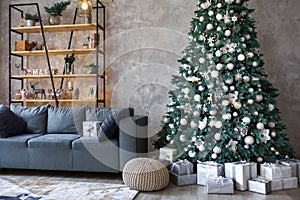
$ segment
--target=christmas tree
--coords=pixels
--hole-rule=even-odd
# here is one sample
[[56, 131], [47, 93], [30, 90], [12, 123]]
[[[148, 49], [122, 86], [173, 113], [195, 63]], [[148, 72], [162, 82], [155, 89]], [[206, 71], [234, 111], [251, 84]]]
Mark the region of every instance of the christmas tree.
[[165, 146], [178, 149], [178, 158], [187, 159], [195, 163], [197, 160], [206, 161], [215, 161], [219, 163], [238, 161], [273, 162], [286, 156], [292, 156], [294, 150], [289, 146], [287, 136], [284, 132], [285, 126], [281, 123], [280, 112], [276, 106], [277, 91], [267, 79], [267, 75], [264, 70], [264, 63], [258, 49], [259, 45], [254, 21], [251, 17], [252, 9], [247, 8], [247, 0], [199, 0], [199, 9], [195, 11], [195, 16], [192, 20], [189, 35], [189, 44], [183, 52], [183, 56], [180, 60], [179, 75], [173, 76], [172, 84], [177, 85], [175, 89], [169, 92], [172, 102], [167, 105], [168, 110], [162, 121], [162, 129], [157, 134], [158, 138], [153, 145], [158, 149]]

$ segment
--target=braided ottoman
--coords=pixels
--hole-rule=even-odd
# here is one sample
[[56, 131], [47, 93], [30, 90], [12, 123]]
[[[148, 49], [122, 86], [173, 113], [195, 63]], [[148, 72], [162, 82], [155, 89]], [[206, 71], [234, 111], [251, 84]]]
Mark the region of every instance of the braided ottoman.
[[165, 165], [160, 162], [160, 161], [148, 158], [135, 158], [126, 163], [123, 170], [123, 180], [126, 185], [132, 189], [142, 191], [149, 191], [160, 190], [164, 188], [168, 185], [169, 181], [169, 173]]

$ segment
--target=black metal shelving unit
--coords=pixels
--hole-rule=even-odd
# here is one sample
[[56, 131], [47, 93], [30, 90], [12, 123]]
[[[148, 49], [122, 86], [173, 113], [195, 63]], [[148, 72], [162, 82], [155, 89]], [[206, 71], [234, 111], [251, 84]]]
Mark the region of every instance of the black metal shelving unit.
[[[9, 5], [9, 67], [9, 104], [14, 103], [12, 99], [12, 80], [20, 81], [21, 88], [24, 88], [24, 80], [25, 78], [21, 78], [12, 76], [12, 57], [14, 56], [20, 58], [21, 66], [21, 70], [24, 70], [24, 59], [22, 55], [12, 53], [12, 33], [20, 35], [22, 41], [24, 38], [24, 33], [14, 30], [12, 26], [12, 10], [18, 11], [20, 18], [24, 18], [24, 12], [21, 8], [27, 6], [33, 6], [36, 8], [39, 19], [39, 24], [40, 28], [45, 49], [46, 58], [49, 74], [51, 81], [51, 85], [53, 93], [53, 97], [55, 101], [55, 104], [58, 108], [59, 104], [59, 101], [56, 94], [56, 90], [53, 77], [50, 60], [49, 53], [47, 46], [45, 35], [44, 27], [41, 18], [40, 9], [38, 3], [26, 3], [22, 4], [13, 4]], [[95, 6], [93, 6], [93, 12], [96, 11], [96, 43], [97, 41], [96, 50], [96, 74], [95, 78], [96, 86], [96, 106], [97, 108], [100, 104], [105, 108], [106, 96], [106, 83], [105, 76], [106, 78], [105, 69], [105, 64], [106, 62], [105, 53], [105, 7], [99, 0], [97, 0]], [[99, 55], [100, 51], [99, 42], [100, 40], [99, 35], [100, 31], [103, 31], [102, 50], [103, 67], [102, 65], [103, 72], [99, 76]], [[70, 50], [71, 48], [73, 36], [73, 29], [70, 33], [70, 36], [67, 49]], [[102, 80], [102, 99], [99, 98], [99, 80]], [[77, 7], [75, 10], [73, 21], [73, 25], [76, 24], [77, 14]], [[99, 9], [103, 10], [102, 11], [102, 24], [99, 20]], [[64, 81], [64, 77], [62, 77], [60, 87], [61, 90]], [[24, 101], [18, 102], [19, 103], [24, 104]], [[62, 72], [65, 74], [65, 71]]]

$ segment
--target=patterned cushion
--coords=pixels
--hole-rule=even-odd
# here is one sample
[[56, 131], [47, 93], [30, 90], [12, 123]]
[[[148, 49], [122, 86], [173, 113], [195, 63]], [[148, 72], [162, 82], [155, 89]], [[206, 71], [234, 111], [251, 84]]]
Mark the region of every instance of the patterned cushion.
[[0, 107], [0, 138], [4, 138], [16, 135], [18, 135], [23, 132], [26, 127], [26, 123], [23, 119], [19, 117], [3, 104], [1, 104]]
[[134, 111], [133, 108], [126, 108], [122, 109], [114, 109], [109, 112], [108, 116], [104, 119], [98, 132], [98, 138], [99, 142], [104, 141], [107, 139], [117, 138], [119, 133], [119, 121], [124, 118], [131, 116], [132, 116]]
[[29, 133], [38, 134], [46, 134], [47, 128], [47, 115], [48, 105], [43, 106], [39, 107], [32, 107], [26, 108], [22, 106], [17, 106], [13, 104], [11, 106], [11, 110], [18, 116], [21, 118], [27, 123], [27, 128], [26, 126], [25, 132]]

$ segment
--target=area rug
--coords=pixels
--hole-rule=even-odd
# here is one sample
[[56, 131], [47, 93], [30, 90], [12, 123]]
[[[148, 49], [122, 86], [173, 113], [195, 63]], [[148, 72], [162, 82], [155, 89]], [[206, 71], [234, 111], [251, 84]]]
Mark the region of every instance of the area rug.
[[[64, 181], [30, 180], [32, 179], [25, 180], [20, 183], [16, 184], [13, 183], [9, 180], [0, 179], [0, 195], [2, 198], [0, 196], [0, 200], [4, 199], [8, 199], [15, 200], [33, 200], [37, 199], [46, 200], [98, 200], [130, 200], [135, 198], [139, 191], [132, 190], [125, 185], [121, 184], [94, 183], [88, 182]], [[22, 196], [19, 198], [16, 196]]]

